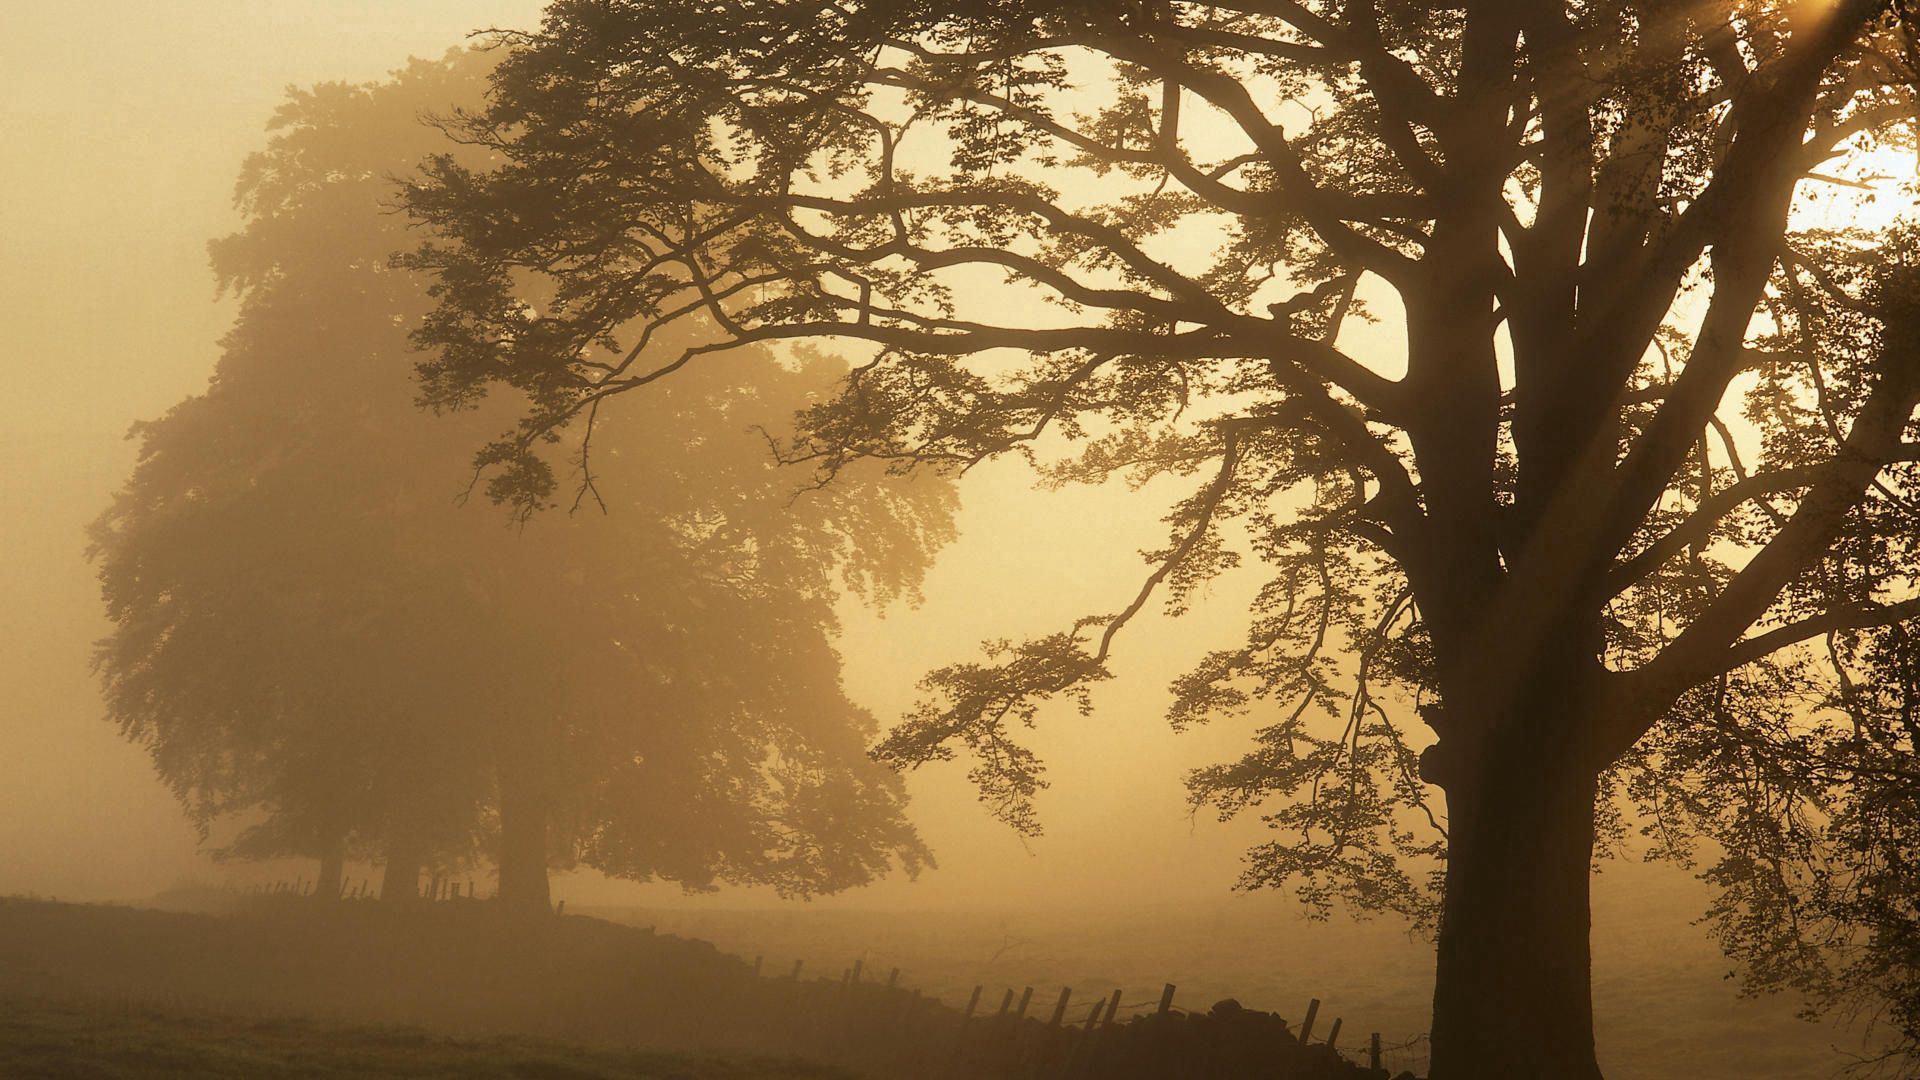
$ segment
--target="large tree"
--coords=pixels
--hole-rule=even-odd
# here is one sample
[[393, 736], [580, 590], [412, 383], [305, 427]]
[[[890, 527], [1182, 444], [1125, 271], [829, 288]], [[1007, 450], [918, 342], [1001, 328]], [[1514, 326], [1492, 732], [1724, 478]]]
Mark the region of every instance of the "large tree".
[[[461, 504], [472, 446], [513, 414], [510, 403], [434, 418], [415, 409], [409, 333], [430, 306], [422, 279], [387, 266], [407, 238], [407, 220], [389, 210], [393, 176], [448, 142], [418, 117], [480, 98], [488, 60], [462, 52], [370, 86], [330, 85], [295, 94], [277, 117], [271, 146], [248, 162], [238, 189], [246, 228], [214, 246], [215, 269], [240, 306], [208, 390], [136, 430], [142, 453], [133, 478], [94, 528], [96, 558], [114, 630], [97, 654], [112, 719], [144, 745], [201, 827], [241, 824], [229, 854], [322, 857], [322, 891], [337, 890], [343, 854], [385, 860], [388, 898], [413, 897], [422, 865], [457, 866], [489, 848], [508, 905], [547, 911], [549, 863], [706, 889], [718, 882], [761, 883], [798, 895], [841, 890], [925, 860], [897, 775], [864, 754], [876, 722], [840, 686], [834, 605], [846, 587], [883, 604], [909, 592], [951, 526], [951, 485], [900, 481], [875, 468], [853, 484], [806, 493], [766, 456], [766, 435], [827, 394], [846, 366], [826, 358], [785, 366], [764, 351], [736, 356], [736, 377], [705, 371], [592, 428], [592, 469], [607, 494], [578, 512], [518, 523]], [[569, 467], [558, 448], [540, 466]]]
[[[413, 260], [441, 274], [441, 305], [425, 326], [427, 394], [454, 401], [501, 380], [527, 393], [531, 412], [490, 458], [506, 463], [579, 411], [751, 345], [820, 339], [871, 345], [871, 356], [783, 451], [830, 476], [864, 457], [939, 467], [1028, 452], [1060, 478], [1196, 476], [1138, 593], [1112, 613], [929, 676], [930, 698], [881, 747], [899, 764], [971, 754], [984, 795], [1005, 819], [1029, 829], [1041, 767], [1017, 736], [1044, 702], [1104, 678], [1116, 632], [1161, 590], [1174, 610], [1248, 551], [1267, 572], [1243, 645], [1211, 655], [1175, 686], [1175, 723], [1252, 711], [1262, 724], [1247, 756], [1192, 777], [1196, 798], [1228, 813], [1261, 806], [1287, 834], [1252, 853], [1251, 884], [1297, 883], [1309, 901], [1426, 911], [1422, 863], [1444, 853], [1432, 1046], [1433, 1077], [1594, 1076], [1587, 887], [1597, 841], [1621, 828], [1615, 793], [1639, 795], [1664, 850], [1685, 857], [1699, 832], [1721, 840], [1722, 929], [1765, 978], [1813, 978], [1814, 956], [1870, 956], [1863, 985], [1887, 986], [1916, 830], [1911, 675], [1920, 324], [1910, 235], [1811, 226], [1795, 205], [1822, 185], [1854, 193], [1911, 141], [1916, 47], [1902, 4], [1873, 0], [1408, 4], [1389, 0], [1070, 3], [750, 2], [559, 0], [538, 32], [507, 34], [490, 106], [454, 127], [495, 157], [478, 168], [438, 158], [407, 200], [439, 234]], [[642, 345], [696, 315], [726, 332], [657, 363]], [[538, 502], [554, 479], [521, 469], [499, 493]], [[517, 301], [525, 280], [546, 278], [554, 300], [536, 311]]]

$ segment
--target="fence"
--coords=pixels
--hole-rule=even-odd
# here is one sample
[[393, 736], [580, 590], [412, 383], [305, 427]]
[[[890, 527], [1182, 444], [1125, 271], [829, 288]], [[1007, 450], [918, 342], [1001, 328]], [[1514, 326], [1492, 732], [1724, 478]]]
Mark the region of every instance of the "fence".
[[1424, 1068], [1424, 1037], [1388, 1046], [1377, 1033], [1343, 1046], [1343, 1019], [1335, 1017], [1323, 1027], [1319, 999], [1310, 999], [1297, 1029], [1279, 1016], [1224, 1001], [1201, 1013], [1176, 1006], [1177, 987], [1167, 983], [1154, 999], [1128, 1002], [1120, 989], [1090, 1001], [1077, 1002], [1070, 987], [1036, 1002], [1036, 987], [1002, 988], [996, 1008], [985, 984], [973, 986], [965, 1008], [957, 1010], [900, 985], [898, 968], [891, 969], [884, 980], [870, 979], [857, 959], [837, 979], [802, 980], [803, 960], [785, 974], [765, 975], [763, 956], [750, 965], [761, 989], [757, 1007], [771, 1023], [764, 1033], [766, 1045], [887, 1075], [938, 1077], [1017, 1077], [1029, 1080], [1080, 1080], [1088, 1078], [1267, 1076], [1292, 1080], [1410, 1076], [1415, 1065]]
[[[450, 877], [435, 875], [418, 888], [421, 899], [432, 901], [474, 900], [479, 899], [475, 883], [469, 879], [464, 884]], [[302, 877], [293, 879], [257, 884], [245, 890], [249, 895], [268, 896], [306, 897], [314, 895], [317, 884]], [[349, 879], [343, 880], [340, 887], [339, 900], [377, 900], [380, 896], [379, 889], [371, 885], [370, 880], [363, 877], [356, 881]], [[564, 901], [560, 901], [560, 912], [564, 911]]]
[[[1285, 1080], [1414, 1076], [1426, 1069], [1425, 1036], [1389, 1045], [1376, 1033], [1357, 1039], [1339, 1017], [1323, 1017], [1319, 998], [1308, 1000], [1297, 1026], [1272, 1013], [1247, 1009], [1228, 999], [1200, 1012], [1177, 1004], [1177, 988], [1168, 982], [1154, 995], [1130, 1002], [1119, 988], [1092, 999], [1076, 1000], [1072, 988], [1036, 995], [1036, 988], [972, 986], [965, 1008], [954, 1008], [903, 984], [897, 966], [879, 979], [857, 958], [835, 977], [807, 977], [806, 961], [795, 960], [791, 968], [771, 973], [758, 955], [723, 987], [707, 986], [716, 996], [705, 1015], [684, 1018], [679, 1034], [695, 1045], [730, 1046], [814, 1058], [879, 1075], [941, 1078], [1002, 1077], [1047, 1080], [1268, 1076]], [[473, 884], [436, 880], [422, 888], [423, 899], [477, 901]], [[269, 897], [312, 896], [312, 883], [299, 879], [253, 889]], [[343, 886], [342, 899], [375, 899], [364, 879]]]

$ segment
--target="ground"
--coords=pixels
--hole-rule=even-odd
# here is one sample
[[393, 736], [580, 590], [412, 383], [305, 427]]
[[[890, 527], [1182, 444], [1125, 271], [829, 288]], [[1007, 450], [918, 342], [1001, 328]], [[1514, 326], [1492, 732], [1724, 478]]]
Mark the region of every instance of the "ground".
[[601, 1049], [519, 1037], [453, 1038], [414, 1028], [341, 1025], [297, 1018], [245, 1017], [102, 999], [59, 1000], [0, 998], [0, 1075], [17, 1080], [146, 1080], [150, 1078], [256, 1078], [264, 1076], [311, 1078], [510, 1078], [526, 1080], [824, 1080], [849, 1076], [837, 1070], [795, 1062], [712, 1058]]

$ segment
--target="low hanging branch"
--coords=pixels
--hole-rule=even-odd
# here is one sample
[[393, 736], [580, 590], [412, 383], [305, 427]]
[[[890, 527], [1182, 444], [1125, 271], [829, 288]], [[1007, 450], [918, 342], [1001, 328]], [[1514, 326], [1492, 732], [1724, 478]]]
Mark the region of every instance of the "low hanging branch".
[[[1189, 523], [1185, 535], [1163, 556], [1131, 602], [1116, 615], [1083, 617], [1068, 631], [1011, 646], [1005, 642], [987, 643], [989, 658], [1008, 657], [995, 665], [961, 664], [931, 672], [920, 684], [930, 695], [873, 750], [877, 758], [905, 768], [953, 757], [952, 743], [961, 742], [977, 760], [969, 774], [995, 816], [1027, 836], [1041, 831], [1031, 800], [1045, 784], [1039, 759], [1009, 736], [1010, 721], [1030, 728], [1042, 703], [1064, 694], [1074, 698], [1083, 716], [1092, 710], [1087, 687], [1110, 676], [1105, 666], [1117, 633], [1145, 607], [1155, 590], [1183, 564], [1215, 526], [1215, 516], [1228, 495], [1239, 461], [1239, 428], [1224, 425], [1217, 473], [1204, 489], [1175, 511], [1172, 520]], [[1097, 627], [1100, 635], [1090, 651], [1084, 633]]]

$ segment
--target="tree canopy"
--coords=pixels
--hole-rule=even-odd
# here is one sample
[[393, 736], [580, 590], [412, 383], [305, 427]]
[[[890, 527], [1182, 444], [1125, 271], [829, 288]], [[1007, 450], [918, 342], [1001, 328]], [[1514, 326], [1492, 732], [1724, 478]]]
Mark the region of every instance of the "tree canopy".
[[621, 416], [576, 424], [606, 494], [574, 513], [514, 524], [464, 502], [472, 447], [514, 412], [509, 402], [433, 418], [414, 408], [410, 333], [430, 305], [422, 280], [387, 263], [407, 241], [406, 218], [391, 212], [392, 177], [447, 142], [419, 116], [479, 99], [488, 58], [464, 51], [369, 86], [333, 84], [294, 94], [276, 116], [270, 147], [247, 162], [237, 190], [247, 226], [213, 246], [215, 271], [241, 304], [208, 390], [134, 430], [142, 446], [136, 473], [94, 529], [95, 555], [114, 631], [97, 652], [111, 718], [142, 744], [202, 829], [240, 827], [227, 854], [332, 856], [351, 854], [388, 863], [388, 896], [412, 896], [422, 863], [453, 867], [489, 856], [500, 868], [503, 899], [545, 910], [548, 862], [708, 889], [720, 882], [768, 884], [788, 895], [838, 891], [929, 858], [905, 815], [901, 780], [864, 753], [876, 723], [840, 686], [834, 603], [847, 588], [878, 604], [912, 596], [928, 557], [951, 533], [951, 486], [890, 478], [878, 469], [833, 490], [795, 492], [804, 476], [776, 467], [765, 440], [829, 390], [846, 366], [823, 356], [793, 367], [762, 351], [735, 355], [733, 373], [698, 372]]
[[[1159, 594], [1178, 613], [1202, 583], [1249, 558], [1267, 574], [1242, 645], [1210, 655], [1173, 688], [1176, 725], [1250, 712], [1262, 725], [1247, 755], [1190, 778], [1199, 803], [1269, 815], [1282, 834], [1251, 854], [1249, 884], [1297, 884], [1308, 901], [1438, 914], [1433, 1076], [1595, 1076], [1588, 973], [1588, 863], [1626, 827], [1616, 795], [1637, 798], [1659, 851], [1685, 859], [1704, 835], [1723, 933], [1762, 985], [1795, 979], [1816, 993], [1880, 992], [1911, 1039], [1920, 1029], [1912, 993], [1916, 743], [1912, 722], [1917, 364], [1914, 235], [1904, 227], [1819, 222], [1803, 211], [1813, 191], [1870, 189], [1913, 140], [1916, 41], [1903, 4], [1869, 0], [1413, 4], [1378, 0], [975, 4], [762, 2], [559, 0], [538, 31], [505, 34], [491, 101], [455, 125], [489, 160], [434, 159], [406, 202], [438, 234], [411, 261], [438, 274], [440, 304], [422, 327], [427, 397], [456, 402], [500, 382], [525, 392], [530, 411], [492, 458], [509, 463], [579, 411], [768, 343], [830, 339], [871, 352], [783, 452], [831, 477], [865, 458], [938, 469], [1024, 452], [1059, 479], [1193, 477], [1137, 594], [1066, 629], [930, 675], [928, 699], [881, 746], [908, 766], [965, 753], [996, 812], [1026, 829], [1042, 770], [1018, 736], [1044, 703], [1104, 678], [1115, 633]], [[689, 318], [710, 319], [724, 334], [655, 360], [649, 341]], [[556, 478], [512, 470], [502, 496], [537, 502]], [[535, 311], [517, 300], [526, 278], [546, 281], [554, 299]], [[1433, 897], [1418, 867], [1444, 851], [1445, 880]]]

